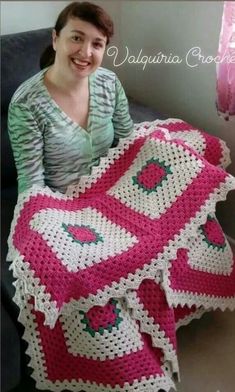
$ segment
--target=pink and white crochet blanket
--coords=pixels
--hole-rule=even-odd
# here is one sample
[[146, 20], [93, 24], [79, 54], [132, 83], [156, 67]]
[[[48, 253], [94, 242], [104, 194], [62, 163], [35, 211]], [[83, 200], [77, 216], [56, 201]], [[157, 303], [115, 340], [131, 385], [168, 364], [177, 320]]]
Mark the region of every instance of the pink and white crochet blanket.
[[10, 233], [8, 258], [15, 277], [16, 294], [14, 299], [20, 309], [19, 321], [25, 326], [24, 338], [28, 343], [27, 352], [31, 358], [29, 366], [33, 368], [33, 375], [38, 389], [55, 391], [116, 392], [155, 392], [161, 389], [168, 391], [174, 386], [173, 377], [178, 371], [176, 329], [211, 309], [235, 309], [235, 271], [232, 251], [215, 216], [215, 206], [217, 201], [225, 199], [228, 191], [235, 188], [235, 179], [223, 170], [229, 162], [229, 154], [224, 142], [176, 118], [163, 121], [147, 122], [135, 125], [134, 133], [129, 138], [121, 140], [116, 148], [110, 150], [107, 157], [101, 158], [100, 165], [93, 168], [91, 175], [82, 177], [78, 184], [68, 187], [66, 194], [54, 192], [47, 187], [34, 186], [19, 196]]

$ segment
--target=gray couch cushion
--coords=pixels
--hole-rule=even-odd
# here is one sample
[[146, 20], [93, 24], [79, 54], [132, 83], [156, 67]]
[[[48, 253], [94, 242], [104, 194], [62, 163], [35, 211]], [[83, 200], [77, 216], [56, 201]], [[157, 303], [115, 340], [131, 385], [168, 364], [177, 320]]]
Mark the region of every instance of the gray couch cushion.
[[1, 136], [2, 140], [1, 147], [2, 156], [1, 160], [2, 176], [2, 188], [16, 184], [16, 172], [14, 162], [7, 131], [7, 116], [9, 103], [14, 92], [21, 83], [36, 73], [40, 70], [39, 65], [40, 55], [43, 51], [51, 42], [51, 28], [43, 29], [1, 36], [1, 79], [2, 83], [1, 98], [1, 111], [2, 123]]
[[1, 36], [1, 52], [2, 62], [1, 66], [2, 94], [2, 99], [1, 104], [2, 110], [6, 111], [12, 95], [18, 86], [24, 81], [39, 71], [39, 62], [40, 54], [51, 42], [51, 28], [37, 30]]

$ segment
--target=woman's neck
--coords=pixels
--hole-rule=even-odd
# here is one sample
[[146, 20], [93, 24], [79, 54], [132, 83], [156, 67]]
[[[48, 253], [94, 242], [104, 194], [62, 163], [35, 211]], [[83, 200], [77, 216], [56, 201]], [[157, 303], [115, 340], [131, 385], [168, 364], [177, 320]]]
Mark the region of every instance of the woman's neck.
[[55, 89], [57, 89], [57, 91], [72, 97], [76, 96], [88, 87], [88, 77], [82, 78], [75, 81], [70, 79], [63, 74], [58, 70], [56, 68], [53, 64], [45, 74], [44, 78], [45, 82], [46, 85], [50, 85], [51, 86]]

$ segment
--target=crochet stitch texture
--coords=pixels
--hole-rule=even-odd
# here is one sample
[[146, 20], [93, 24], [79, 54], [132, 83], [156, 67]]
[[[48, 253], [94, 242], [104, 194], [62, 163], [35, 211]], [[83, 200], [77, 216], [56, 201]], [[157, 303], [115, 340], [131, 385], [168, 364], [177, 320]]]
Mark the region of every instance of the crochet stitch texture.
[[235, 179], [223, 169], [229, 164], [229, 152], [223, 141], [207, 134], [178, 119], [136, 124], [134, 134], [120, 141], [118, 146], [110, 150], [108, 156], [101, 158], [99, 167], [94, 167], [90, 176], [81, 178], [78, 184], [69, 187], [65, 195], [47, 188], [35, 186], [19, 195], [9, 238], [9, 251], [7, 260], [12, 262], [10, 267], [14, 272], [16, 292], [14, 299], [20, 309], [19, 321], [25, 326], [24, 338], [28, 343], [27, 353], [31, 356], [30, 364], [37, 388], [54, 391], [119, 392], [155, 392], [160, 389], [167, 391], [174, 387], [173, 376], [179, 374], [177, 355], [176, 329], [211, 309], [235, 309], [235, 271], [232, 251], [215, 216], [215, 206], [217, 201], [225, 199], [228, 191], [235, 188]]

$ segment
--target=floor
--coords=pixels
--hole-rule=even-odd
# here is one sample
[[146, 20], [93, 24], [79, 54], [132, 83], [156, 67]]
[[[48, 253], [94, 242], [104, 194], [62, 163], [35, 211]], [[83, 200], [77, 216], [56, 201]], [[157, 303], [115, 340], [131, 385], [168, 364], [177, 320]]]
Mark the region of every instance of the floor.
[[229, 312], [215, 311], [203, 315], [201, 319], [192, 321], [188, 326], [182, 327], [178, 330], [178, 352], [179, 364], [181, 375], [181, 382], [177, 384], [177, 392], [235, 392], [235, 312]]
[[[181, 327], [178, 331], [178, 352], [181, 375], [181, 382], [177, 384], [177, 392], [235, 392], [235, 312], [228, 312], [216, 311], [204, 314], [200, 320], [194, 320], [187, 326]], [[34, 381], [25, 382], [20, 386], [11, 391], [14, 392], [32, 392], [37, 391], [34, 386]]]

